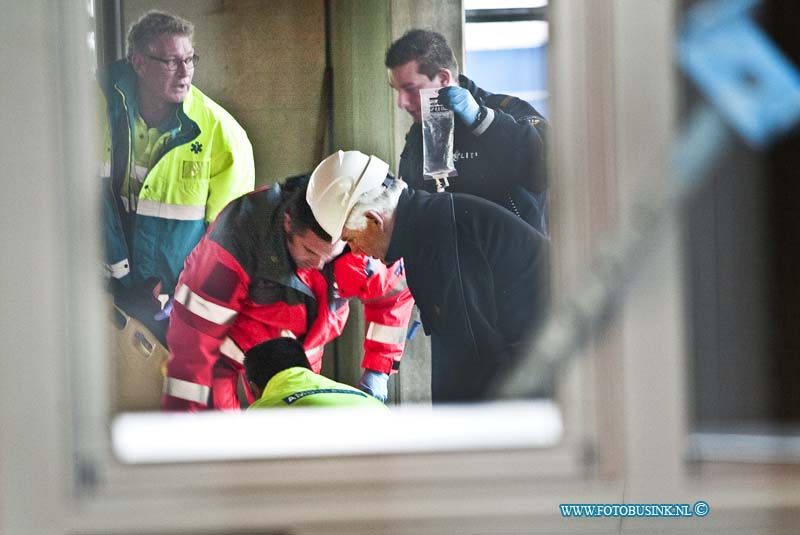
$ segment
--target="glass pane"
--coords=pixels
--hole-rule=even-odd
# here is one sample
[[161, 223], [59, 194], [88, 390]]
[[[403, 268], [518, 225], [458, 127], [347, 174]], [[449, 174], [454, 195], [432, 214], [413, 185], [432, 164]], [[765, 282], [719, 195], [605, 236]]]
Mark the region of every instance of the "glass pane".
[[[277, 19], [258, 4], [238, 4], [230, 9], [234, 20], [212, 19], [200, 23], [204, 8], [198, 3], [186, 3], [179, 14], [193, 19], [196, 26], [192, 45], [203, 60], [194, 73], [192, 84], [219, 103], [244, 127], [254, 147], [258, 187], [282, 182], [287, 176], [310, 171], [319, 162], [326, 135], [342, 136], [340, 129], [324, 134], [332, 116], [334, 125], [351, 124], [360, 134], [353, 148], [368, 150], [370, 141], [386, 135], [385, 125], [406, 112], [393, 107], [385, 111], [376, 104], [391, 94], [382, 60], [388, 45], [372, 27], [385, 19], [379, 12], [359, 14], [365, 19], [352, 20], [341, 5], [326, 15], [321, 3], [285, 3], [284, 15], [289, 22]], [[239, 433], [252, 435], [254, 425], [267, 434], [256, 441], [258, 453], [229, 454], [250, 456], [321, 455], [328, 446], [335, 453], [372, 453], [437, 449], [451, 438], [450, 448], [502, 448], [497, 439], [511, 440], [515, 447], [553, 447], [562, 439], [561, 409], [551, 399], [528, 403], [520, 412], [510, 408], [463, 409], [464, 417], [473, 419], [473, 424], [458, 434], [448, 422], [461, 422], [462, 410], [429, 413], [431, 366], [427, 338], [419, 328], [415, 339], [408, 342], [401, 372], [392, 378], [396, 394], [389, 400], [395, 413], [393, 429], [407, 431], [423, 425], [431, 431], [422, 435], [411, 430], [406, 439], [399, 440], [395, 431], [359, 433], [359, 419], [345, 414], [335, 419], [350, 450], [337, 449], [336, 440], [312, 446], [299, 434], [276, 449], [270, 445], [271, 426], [229, 413], [205, 414], [179, 424], [179, 416], [158, 414], [132, 414], [159, 411], [168, 352], [155, 340], [151, 313], [138, 319], [119, 308], [110, 314], [112, 380], [109, 384], [114, 452], [129, 462], [163, 461], [169, 429], [182, 429], [171, 435], [187, 460], [224, 458], [226, 437]], [[546, 78], [547, 22], [526, 21], [503, 24], [488, 23], [471, 33], [483, 40], [474, 51], [467, 51], [467, 65], [475, 64], [480, 83], [478, 64], [499, 63], [493, 52], [510, 53], [501, 63], [508, 68], [502, 79], [497, 73], [486, 74], [487, 90], [516, 95], [540, 108], [547, 109]], [[107, 2], [98, 14], [97, 49], [99, 70], [124, 56], [125, 31], [146, 9], [163, 7], [157, 1], [129, 1], [116, 13]], [[368, 322], [355, 313], [363, 304], [353, 299], [349, 337], [326, 345], [322, 375], [353, 386], [361, 373], [360, 356]], [[338, 35], [350, 35], [360, 44], [358, 63], [339, 39], [326, 41], [324, 16], [329, 16]], [[532, 422], [525, 433], [486, 432], [482, 422], [514, 427], [504, 415], [516, 414], [517, 421]], [[257, 46], [225, 49], [216, 45], [239, 32], [251, 33]], [[181, 167], [181, 179], [211, 173], [210, 165], [187, 160]], [[250, 404], [245, 380], [240, 377], [230, 395], [244, 408]], [[403, 146], [404, 136], [395, 136], [386, 151], [378, 144], [374, 151], [388, 160]], [[290, 46], [278, 49], [273, 45], [280, 34], [297, 30], [303, 40], [289, 39]], [[335, 72], [333, 88], [326, 79], [326, 68], [341, 67], [340, 58], [351, 62]], [[358, 83], [375, 82], [368, 92], [346, 85], [350, 76]], [[150, 173], [145, 170], [138, 194], [141, 198]], [[291, 417], [295, 426], [306, 418], [302, 410]], [[212, 300], [206, 299], [205, 310], [220, 310]], [[152, 441], [152, 432], [164, 436], [164, 441]], [[486, 45], [493, 41], [506, 48], [499, 50]], [[450, 39], [460, 45], [460, 29]], [[197, 394], [208, 399], [208, 385]], [[264, 124], [276, 124], [267, 136]], [[297, 116], [307, 117], [308, 121], [288, 121]], [[530, 7], [543, 7], [542, 2], [523, 4]], [[197, 146], [194, 155], [211, 148]], [[214, 432], [224, 427], [231, 435]], [[333, 56], [326, 59], [326, 45]], [[148, 58], [154, 68], [158, 59]], [[452, 20], [461, 20], [454, 11]], [[427, 387], [427, 395], [418, 394]]]
[[492, 92], [512, 95], [527, 101], [543, 115], [549, 119], [547, 80], [548, 23], [544, 21], [466, 23], [465, 30], [466, 65], [465, 70], [468, 76], [484, 85]]

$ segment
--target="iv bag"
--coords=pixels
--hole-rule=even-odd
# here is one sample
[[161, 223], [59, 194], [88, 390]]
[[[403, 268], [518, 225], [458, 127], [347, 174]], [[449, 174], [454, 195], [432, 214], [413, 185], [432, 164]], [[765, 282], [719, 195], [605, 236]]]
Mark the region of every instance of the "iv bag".
[[453, 151], [454, 129], [454, 115], [452, 111], [441, 105], [437, 102], [439, 88], [420, 89], [420, 97], [423, 139], [423, 174], [425, 179], [435, 179], [439, 180], [458, 175], [454, 165]]

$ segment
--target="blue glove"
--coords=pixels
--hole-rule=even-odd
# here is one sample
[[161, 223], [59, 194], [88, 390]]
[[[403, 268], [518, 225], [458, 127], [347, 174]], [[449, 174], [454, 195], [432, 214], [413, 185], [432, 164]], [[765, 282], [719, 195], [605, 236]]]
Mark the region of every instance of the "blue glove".
[[373, 396], [382, 402], [386, 401], [388, 394], [388, 386], [389, 374], [365, 369], [357, 385], [357, 388]]
[[472, 95], [469, 91], [459, 86], [448, 86], [439, 90], [438, 97], [438, 103], [453, 111], [461, 120], [466, 126], [472, 126], [477, 119], [480, 109], [480, 107]]
[[170, 318], [173, 307], [174, 298], [170, 298], [164, 306], [163, 309], [158, 312], [153, 316], [156, 321], [162, 321]]

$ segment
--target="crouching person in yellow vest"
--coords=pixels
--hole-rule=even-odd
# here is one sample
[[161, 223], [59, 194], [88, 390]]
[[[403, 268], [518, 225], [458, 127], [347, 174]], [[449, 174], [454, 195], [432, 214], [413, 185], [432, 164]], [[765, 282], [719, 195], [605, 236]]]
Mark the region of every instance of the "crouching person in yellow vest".
[[336, 407], [361, 407], [382, 410], [388, 410], [383, 403], [376, 398], [354, 387], [334, 381], [312, 371], [301, 343], [292, 338], [283, 337], [269, 340], [258, 345], [246, 352], [244, 361], [245, 375], [251, 392], [257, 400], [248, 408], [305, 407], [313, 406]]

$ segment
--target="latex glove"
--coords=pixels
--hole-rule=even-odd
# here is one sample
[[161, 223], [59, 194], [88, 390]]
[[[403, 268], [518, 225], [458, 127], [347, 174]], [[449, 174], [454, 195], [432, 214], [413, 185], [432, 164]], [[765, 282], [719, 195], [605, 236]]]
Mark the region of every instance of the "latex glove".
[[166, 303], [163, 308], [163, 309], [158, 312], [153, 316], [156, 321], [161, 321], [169, 319], [172, 311], [173, 307], [174, 298], [170, 298]]
[[169, 320], [173, 307], [174, 298], [170, 298], [161, 310], [154, 314], [153, 318], [155, 322], [150, 324], [149, 327], [153, 333], [166, 348], [167, 346], [167, 332], [169, 324]]
[[438, 97], [438, 103], [453, 111], [461, 120], [466, 126], [472, 126], [475, 122], [480, 111], [480, 107], [472, 95], [469, 91], [459, 86], [448, 86], [439, 90]]
[[356, 387], [385, 403], [388, 396], [388, 386], [389, 374], [378, 372], [371, 370], [365, 369]]

